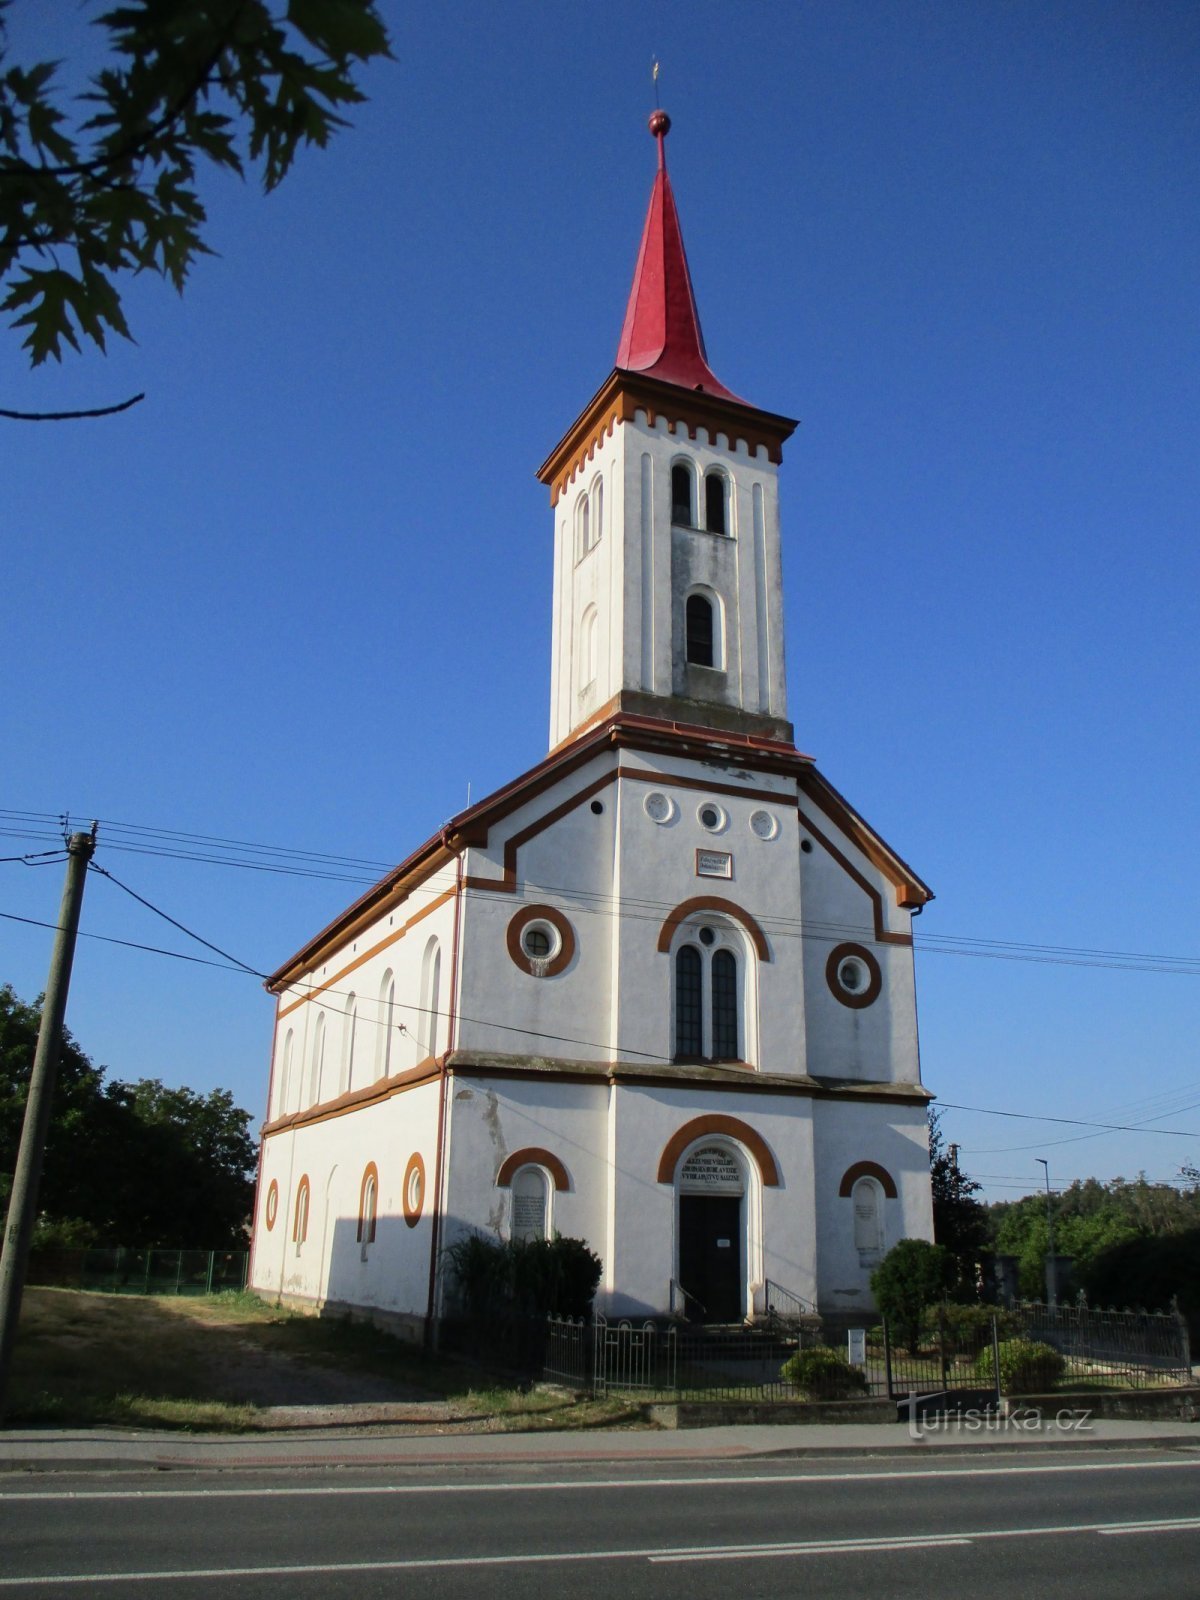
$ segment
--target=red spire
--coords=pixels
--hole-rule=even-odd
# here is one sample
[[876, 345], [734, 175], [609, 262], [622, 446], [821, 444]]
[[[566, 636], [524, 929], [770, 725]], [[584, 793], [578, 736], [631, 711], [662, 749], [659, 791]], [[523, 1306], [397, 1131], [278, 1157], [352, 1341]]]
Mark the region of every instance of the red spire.
[[658, 141], [658, 164], [616, 359], [617, 368], [641, 372], [687, 389], [735, 401], [740, 399], [721, 384], [709, 368], [673, 194], [665, 163], [665, 137], [671, 126], [667, 113], [657, 109], [649, 119], [649, 129]]

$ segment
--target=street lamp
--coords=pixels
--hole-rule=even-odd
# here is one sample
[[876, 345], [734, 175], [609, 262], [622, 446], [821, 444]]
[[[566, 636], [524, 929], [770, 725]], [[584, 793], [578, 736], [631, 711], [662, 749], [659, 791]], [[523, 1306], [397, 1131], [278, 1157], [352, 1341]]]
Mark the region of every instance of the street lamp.
[[1045, 1158], [1034, 1158], [1037, 1163], [1043, 1165], [1045, 1173], [1047, 1227], [1048, 1231], [1048, 1255], [1049, 1265], [1046, 1277], [1048, 1303], [1053, 1306], [1057, 1301], [1057, 1261], [1054, 1244], [1051, 1193], [1048, 1162]]

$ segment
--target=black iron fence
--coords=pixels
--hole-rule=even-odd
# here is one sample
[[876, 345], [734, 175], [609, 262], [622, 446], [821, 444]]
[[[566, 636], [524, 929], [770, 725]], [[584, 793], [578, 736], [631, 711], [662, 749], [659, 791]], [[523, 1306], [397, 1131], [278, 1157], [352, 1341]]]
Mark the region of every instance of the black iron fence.
[[1109, 1384], [1141, 1389], [1191, 1383], [1192, 1379], [1190, 1343], [1186, 1319], [1177, 1311], [1157, 1314], [1138, 1310], [1106, 1310], [1082, 1306], [1023, 1303], [1005, 1315], [1017, 1319], [1022, 1337], [1049, 1345], [1060, 1353], [1066, 1363], [1065, 1379], [1101, 1387]]
[[243, 1290], [246, 1284], [248, 1252], [232, 1251], [115, 1248], [33, 1250], [30, 1255], [27, 1282], [34, 1286], [71, 1288], [102, 1292], [151, 1295], [166, 1294], [201, 1294]]
[[1052, 1346], [1065, 1360], [1061, 1373], [1047, 1381], [1046, 1387], [1148, 1387], [1187, 1383], [1191, 1378], [1186, 1326], [1179, 1316], [1091, 1311], [1081, 1308], [1021, 1306], [1006, 1311], [948, 1306], [929, 1312], [918, 1329], [901, 1334], [885, 1321], [861, 1330], [856, 1340], [836, 1346], [859, 1376], [824, 1395], [784, 1376], [785, 1363], [798, 1351], [821, 1341], [809, 1326], [782, 1327], [773, 1320], [757, 1327], [711, 1328], [662, 1319], [551, 1319], [544, 1325], [541, 1376], [547, 1381], [599, 1395], [628, 1394], [647, 1400], [792, 1400], [812, 1398], [886, 1398], [901, 1401], [913, 1396], [977, 1397], [1040, 1386], [1038, 1361], [1016, 1362], [1013, 1340]]

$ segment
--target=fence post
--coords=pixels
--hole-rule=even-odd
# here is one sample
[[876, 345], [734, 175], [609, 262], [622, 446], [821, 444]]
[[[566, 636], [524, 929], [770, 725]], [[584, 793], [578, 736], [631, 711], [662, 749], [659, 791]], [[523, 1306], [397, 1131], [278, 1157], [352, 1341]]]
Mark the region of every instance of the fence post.
[[991, 1320], [991, 1332], [996, 1403], [998, 1408], [1001, 1402], [1001, 1384], [998, 1321], [994, 1313]]
[[213, 1281], [215, 1258], [215, 1251], [210, 1251], [208, 1255], [208, 1266], [206, 1284], [206, 1294], [211, 1295], [213, 1291]]
[[882, 1321], [884, 1344], [885, 1368], [888, 1398], [895, 1399], [894, 1389], [890, 1332], [888, 1320], [885, 1315]]
[[946, 1347], [944, 1309], [939, 1303], [937, 1317], [937, 1325], [941, 1381], [943, 1389], [949, 1389], [949, 1370]]
[[181, 1290], [182, 1268], [182, 1250], [177, 1252], [177, 1262], [175, 1280], [175, 1294], [178, 1295]]

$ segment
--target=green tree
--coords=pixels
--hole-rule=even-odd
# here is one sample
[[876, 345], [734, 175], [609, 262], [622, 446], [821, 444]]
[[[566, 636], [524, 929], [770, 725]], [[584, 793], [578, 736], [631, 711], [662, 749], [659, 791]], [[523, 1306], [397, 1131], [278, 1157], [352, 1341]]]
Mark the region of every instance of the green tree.
[[892, 1248], [871, 1274], [870, 1284], [878, 1309], [896, 1329], [902, 1342], [915, 1354], [919, 1343], [923, 1315], [927, 1308], [945, 1298], [954, 1274], [954, 1263], [944, 1246], [917, 1239], [904, 1239]]
[[941, 1130], [939, 1113], [931, 1108], [929, 1115], [929, 1144], [935, 1242], [945, 1247], [953, 1259], [954, 1269], [951, 1291], [959, 1298], [976, 1299], [978, 1290], [979, 1262], [987, 1249], [990, 1231], [987, 1208], [975, 1198], [982, 1186], [962, 1171], [947, 1149]]
[[198, 168], [206, 164], [239, 174], [258, 169], [268, 192], [283, 181], [301, 144], [324, 147], [345, 121], [341, 111], [365, 98], [353, 79], [356, 67], [390, 53], [386, 30], [373, 0], [126, 0], [95, 19], [107, 36], [108, 62], [91, 78], [89, 92], [73, 102], [57, 84], [58, 63], [9, 64], [4, 14], [13, 0], [0, 0], [0, 311], [12, 314], [34, 366], [86, 337], [103, 351], [109, 332], [129, 337], [116, 282], [122, 275], [152, 270], [181, 290], [197, 255], [209, 252], [201, 234], [207, 217], [196, 186]]
[[[243, 1247], [253, 1196], [256, 1148], [249, 1131], [250, 1117], [224, 1089], [201, 1095], [187, 1088], [166, 1088], [160, 1081], [108, 1082], [67, 1032], [64, 1041], [39, 1197], [40, 1233], [64, 1243], [210, 1248]], [[7, 1206], [41, 1011], [21, 1002], [9, 986], [0, 987], [0, 1204]]]

